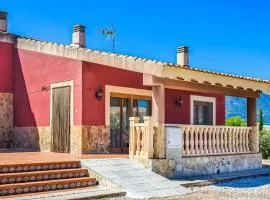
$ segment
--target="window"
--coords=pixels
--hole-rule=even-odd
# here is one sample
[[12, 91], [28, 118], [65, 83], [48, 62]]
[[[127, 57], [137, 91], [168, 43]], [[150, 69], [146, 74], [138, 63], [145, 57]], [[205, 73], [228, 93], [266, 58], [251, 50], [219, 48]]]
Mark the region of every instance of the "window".
[[194, 112], [193, 119], [193, 123], [197, 125], [213, 125], [213, 103], [207, 102], [197, 101], [192, 102], [194, 103], [193, 112]]
[[191, 124], [198, 125], [214, 125], [216, 124], [215, 120], [216, 106], [216, 99], [214, 98], [209, 97], [197, 96], [191, 95], [191, 108], [190, 112], [191, 120]]

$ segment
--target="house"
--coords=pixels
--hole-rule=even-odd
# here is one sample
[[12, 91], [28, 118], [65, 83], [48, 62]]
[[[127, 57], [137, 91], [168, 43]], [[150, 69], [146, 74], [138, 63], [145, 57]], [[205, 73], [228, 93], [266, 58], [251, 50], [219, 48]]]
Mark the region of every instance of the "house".
[[[258, 131], [256, 121], [256, 100], [262, 92], [268, 92], [270, 88], [270, 81], [222, 73], [190, 67], [188, 47], [181, 47], [177, 49], [177, 64], [169, 63], [89, 49], [85, 47], [85, 27], [81, 25], [73, 26], [72, 44], [66, 45], [22, 37], [8, 32], [7, 12], [0, 12], [0, 148], [25, 149], [46, 152], [60, 152], [76, 154], [107, 153], [129, 153], [130, 159], [135, 159], [157, 172], [167, 176], [189, 176], [203, 174], [230, 172], [261, 167], [261, 156], [258, 152]], [[243, 97], [247, 98], [247, 127], [225, 127], [225, 95]]]

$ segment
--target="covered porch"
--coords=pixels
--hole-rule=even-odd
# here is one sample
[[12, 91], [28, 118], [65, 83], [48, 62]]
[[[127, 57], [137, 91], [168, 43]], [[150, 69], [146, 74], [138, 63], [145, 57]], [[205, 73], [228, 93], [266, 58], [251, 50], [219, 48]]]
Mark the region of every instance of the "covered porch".
[[[144, 74], [144, 85], [152, 86], [152, 116], [146, 116], [143, 123], [139, 123], [139, 118], [135, 117], [130, 117], [130, 134], [129, 157], [143, 163], [148, 168], [167, 177], [179, 177], [222, 173], [261, 168], [261, 156], [259, 153], [259, 129], [256, 120], [256, 100], [259, 96], [261, 91], [268, 91], [268, 85], [262, 82], [236, 77], [225, 76], [221, 74], [212, 74], [180, 67], [167, 66], [164, 77], [160, 77]], [[222, 125], [219, 119], [218, 123], [218, 116], [226, 114], [217, 111], [218, 100], [206, 96], [207, 94], [216, 95], [243, 97], [247, 99], [247, 126], [243, 127], [231, 126], [225, 126], [225, 120]], [[169, 89], [176, 91], [186, 91], [196, 93], [196, 95], [190, 95], [189, 103], [184, 102], [180, 96], [175, 99], [175, 110], [182, 106], [189, 106], [189, 113], [183, 113], [183, 115], [188, 115], [190, 119], [189, 123], [185, 124], [179, 123], [167, 123], [166, 117], [170, 111], [166, 102], [165, 104], [166, 92]], [[200, 106], [203, 107], [200, 112]]]

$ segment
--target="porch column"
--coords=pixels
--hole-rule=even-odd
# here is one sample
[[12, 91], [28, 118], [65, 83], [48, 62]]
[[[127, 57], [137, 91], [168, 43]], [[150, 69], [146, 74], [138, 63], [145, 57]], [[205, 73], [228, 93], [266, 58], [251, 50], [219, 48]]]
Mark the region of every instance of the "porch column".
[[256, 126], [256, 98], [247, 98], [247, 125], [250, 126]]
[[247, 98], [247, 125], [252, 127], [252, 128], [248, 136], [250, 143], [249, 142], [249, 147], [251, 152], [255, 153], [259, 152], [259, 131], [256, 120], [256, 98]]
[[160, 84], [161, 85], [153, 85], [152, 88], [152, 120], [153, 124], [159, 123], [157, 124], [163, 124], [165, 121], [165, 90], [164, 85]]

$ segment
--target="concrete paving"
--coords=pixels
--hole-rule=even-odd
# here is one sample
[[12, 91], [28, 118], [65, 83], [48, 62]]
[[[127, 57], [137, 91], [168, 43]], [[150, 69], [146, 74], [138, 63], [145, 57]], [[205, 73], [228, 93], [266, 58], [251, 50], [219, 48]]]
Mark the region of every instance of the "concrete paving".
[[135, 161], [127, 159], [92, 159], [90, 160], [82, 160], [81, 162], [83, 167], [87, 167], [92, 172], [99, 177], [111, 182], [126, 192], [128, 197], [137, 198], [141, 198], [146, 199], [151, 198], [168, 197], [175, 196], [184, 195], [192, 191], [182, 186], [178, 183], [165, 178], [155, 173], [150, 170], [146, 169]]

